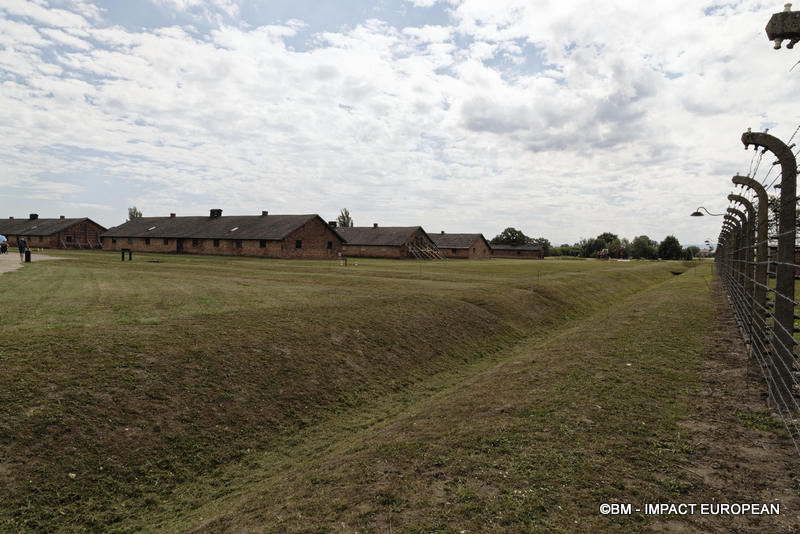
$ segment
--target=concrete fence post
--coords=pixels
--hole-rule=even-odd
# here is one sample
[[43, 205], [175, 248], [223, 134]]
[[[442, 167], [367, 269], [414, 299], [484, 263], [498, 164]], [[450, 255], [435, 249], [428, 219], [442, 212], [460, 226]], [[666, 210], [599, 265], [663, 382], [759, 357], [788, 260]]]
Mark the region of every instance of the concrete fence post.
[[795, 405], [793, 393], [794, 348], [796, 344], [794, 337], [795, 275], [796, 187], [797, 162], [792, 150], [779, 139], [766, 133], [752, 132], [748, 131], [743, 134], [741, 139], [746, 149], [750, 145], [766, 148], [778, 158], [782, 171], [779, 219], [774, 320], [772, 338], [774, 350], [773, 361], [777, 399], [786, 409], [793, 410]]

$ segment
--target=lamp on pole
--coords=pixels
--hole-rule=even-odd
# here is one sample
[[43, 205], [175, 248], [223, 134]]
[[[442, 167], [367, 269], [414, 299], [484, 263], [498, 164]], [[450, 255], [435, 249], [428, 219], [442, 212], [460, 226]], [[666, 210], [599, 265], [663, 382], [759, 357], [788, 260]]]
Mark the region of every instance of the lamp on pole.
[[708, 211], [705, 207], [701, 206], [699, 206], [696, 211], [690, 214], [690, 216], [696, 217], [701, 216], [705, 216], [700, 211], [701, 209], [705, 211], [708, 215], [715, 216], [722, 216], [725, 214], [715, 214]]

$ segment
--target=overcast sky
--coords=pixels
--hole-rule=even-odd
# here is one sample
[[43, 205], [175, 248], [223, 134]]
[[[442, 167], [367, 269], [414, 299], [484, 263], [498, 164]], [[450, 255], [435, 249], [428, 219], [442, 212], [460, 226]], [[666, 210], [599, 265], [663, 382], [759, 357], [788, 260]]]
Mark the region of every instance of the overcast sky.
[[[749, 127], [789, 140], [800, 122], [798, 95], [800, 50], [774, 50], [763, 29], [772, 13], [783, 10], [782, 2], [687, 0], [652, 1], [474, 0], [113, 0], [0, 0], [0, 216], [89, 217], [106, 226], [121, 224], [134, 204], [147, 216], [207, 214], [210, 208], [223, 208], [223, 215], [317, 213], [331, 221], [346, 206], [358, 225], [423, 226], [428, 232], [481, 232], [490, 238], [509, 225], [558, 245], [608, 231], [630, 238], [645, 234], [658, 241], [673, 233], [684, 245], [717, 239], [722, 218], [688, 218], [700, 204], [717, 213], [725, 211], [733, 174], [753, 172], [753, 152], [744, 152], [739, 136]], [[766, 155], [758, 173], [772, 166]]]

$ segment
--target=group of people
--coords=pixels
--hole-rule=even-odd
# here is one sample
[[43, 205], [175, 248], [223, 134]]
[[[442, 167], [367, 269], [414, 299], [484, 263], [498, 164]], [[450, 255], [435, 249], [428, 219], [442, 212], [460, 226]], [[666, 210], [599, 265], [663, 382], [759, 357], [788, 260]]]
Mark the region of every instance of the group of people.
[[[27, 249], [27, 240], [23, 237], [18, 237], [18, 247], [20, 255], [20, 261], [25, 261], [25, 253]], [[8, 251], [8, 243], [9, 242], [5, 241], [0, 244], [0, 254], [6, 254]]]

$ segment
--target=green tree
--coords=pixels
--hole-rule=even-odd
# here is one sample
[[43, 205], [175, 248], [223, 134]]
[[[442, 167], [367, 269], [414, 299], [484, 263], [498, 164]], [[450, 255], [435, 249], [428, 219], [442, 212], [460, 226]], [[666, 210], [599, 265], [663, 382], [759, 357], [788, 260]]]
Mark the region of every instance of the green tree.
[[683, 250], [677, 238], [670, 235], [665, 238], [658, 247], [658, 257], [667, 260], [676, 260], [681, 259]]
[[[624, 259], [628, 257], [628, 244], [623, 245], [623, 241], [618, 238], [616, 238], [608, 244], [609, 253], [612, 258]], [[625, 241], [627, 244], [627, 240], [623, 240]]]
[[[780, 197], [776, 195], [770, 195], [768, 198], [768, 232], [770, 235], [774, 235], [778, 233], [780, 206]], [[796, 211], [796, 226], [800, 229], [800, 211]]]
[[691, 259], [700, 255], [700, 248], [696, 246], [692, 245], [685, 248], [686, 252], [687, 250], [690, 256], [688, 259]]
[[619, 239], [617, 235], [610, 232], [605, 232], [597, 236], [597, 239], [601, 240], [607, 245], [602, 248], [611, 248], [612, 242]]
[[340, 213], [337, 217], [337, 223], [339, 227], [344, 227], [346, 228], [354, 226], [354, 223], [347, 208], [343, 208]]
[[597, 238], [592, 239], [582, 238], [576, 246], [580, 247], [582, 257], [594, 257], [600, 251], [607, 247], [605, 242], [601, 239]]
[[508, 227], [490, 241], [490, 244], [497, 244], [519, 246], [533, 244], [533, 240], [524, 234], [523, 232], [512, 227]]
[[552, 246], [548, 239], [541, 237], [537, 238], [531, 239], [532, 244], [541, 246], [543, 250], [544, 255], [546, 256], [550, 255], [551, 250]]
[[657, 259], [657, 249], [651, 244], [652, 242], [648, 236], [642, 235], [643, 236], [638, 236], [633, 239], [630, 244], [629, 253], [632, 258], [639, 259]]
[[140, 218], [143, 216], [142, 212], [138, 210], [135, 206], [128, 208], [128, 219], [126, 220], [130, 221], [136, 218]]

